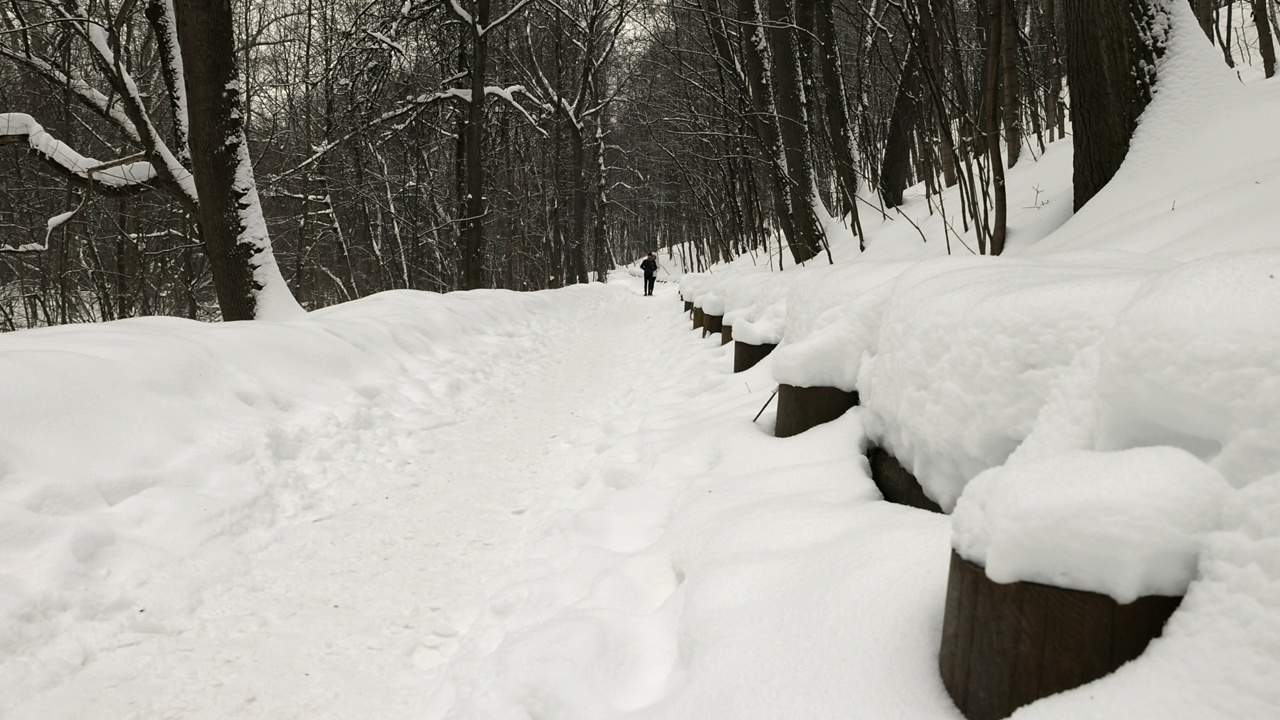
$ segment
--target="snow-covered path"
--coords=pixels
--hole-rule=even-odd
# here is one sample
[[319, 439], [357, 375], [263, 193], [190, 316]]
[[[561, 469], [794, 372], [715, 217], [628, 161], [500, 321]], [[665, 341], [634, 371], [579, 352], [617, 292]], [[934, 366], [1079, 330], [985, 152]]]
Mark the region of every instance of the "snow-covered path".
[[[294, 453], [324, 467], [332, 478], [327, 503], [301, 522], [286, 523], [269, 536], [245, 537], [236, 549], [249, 555], [241, 571], [206, 590], [191, 615], [170, 622], [140, 623], [115, 646], [94, 650], [84, 668], [62, 684], [29, 697], [7, 715], [14, 718], [418, 717], [426, 701], [431, 671], [449, 657], [483, 599], [485, 585], [522, 555], [530, 521], [554, 512], [565, 482], [591, 447], [565, 442], [627, 419], [608, 416], [641, 386], [657, 382], [655, 355], [663, 349], [644, 333], [645, 320], [660, 306], [670, 312], [671, 299], [644, 298], [621, 291], [585, 294], [576, 313], [561, 308], [503, 347], [477, 347], [473, 352], [497, 356], [484, 386], [470, 395], [452, 418], [441, 419], [435, 408], [405, 403], [376, 405], [350, 422], [332, 422], [291, 436]], [[205, 556], [167, 572], [198, 573]], [[418, 381], [429, 384], [438, 368], [427, 365]]]
[[[646, 299], [630, 278], [613, 283], [538, 294], [388, 294], [332, 309], [298, 326], [203, 326], [158, 320], [7, 338], [47, 364], [93, 351], [125, 363], [89, 362], [100, 398], [69, 387], [66, 410], [48, 404], [50, 390], [34, 386], [28, 414], [91, 413], [82, 436], [99, 443], [61, 469], [45, 457], [66, 444], [16, 451], [0, 504], [16, 531], [38, 540], [39, 554], [0, 542], [0, 569], [19, 566], [19, 595], [0, 599], [0, 685], [20, 689], [0, 697], [0, 717], [10, 720], [61, 718], [548, 720], [837, 718], [856, 708], [866, 717], [956, 718], [935, 670], [950, 528], [945, 518], [884, 503], [865, 473], [859, 412], [791, 439], [772, 438], [773, 410], [752, 421], [775, 386], [770, 361], [733, 375], [730, 348], [690, 330], [671, 286]], [[163, 451], [159, 461], [133, 447], [133, 427], [120, 431], [111, 412], [140, 395], [148, 435]], [[130, 461], [103, 466], [120, 445]]]

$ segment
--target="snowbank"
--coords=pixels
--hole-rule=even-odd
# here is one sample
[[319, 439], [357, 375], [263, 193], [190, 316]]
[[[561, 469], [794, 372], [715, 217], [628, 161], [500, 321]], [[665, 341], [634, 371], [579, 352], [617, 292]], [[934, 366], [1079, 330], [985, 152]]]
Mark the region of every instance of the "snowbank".
[[[380, 414], [427, 406], [437, 423], [450, 423], [498, 359], [505, 337], [527, 334], [547, 305], [546, 296], [487, 291], [448, 295], [395, 291], [317, 312], [298, 322], [206, 324], [170, 318], [142, 318], [102, 324], [21, 331], [0, 336], [0, 539], [0, 688], [55, 681], [90, 659], [96, 636], [145, 629], [198, 603], [202, 590], [235, 572], [240, 563], [230, 548], [254, 547], [279, 521], [304, 519], [316, 510], [330, 483], [347, 482], [326, 468], [326, 437], [344, 426], [368, 424]], [[157, 582], [161, 569], [196, 556], [222, 559], [198, 562], [199, 572]]]
[[1280, 251], [1228, 254], [1187, 264], [1153, 279], [1123, 311], [1102, 346], [1097, 390], [1099, 405], [1097, 445], [1101, 450], [1163, 444], [1175, 445], [1191, 451], [1221, 471], [1233, 485], [1241, 486], [1280, 469], [1280, 255]]
[[781, 343], [774, 358], [774, 379], [781, 383], [802, 387], [831, 386], [847, 391], [857, 390], [857, 377], [863, 356], [873, 351], [883, 311], [895, 278], [909, 267], [909, 263], [867, 261], [829, 268], [806, 269], [800, 281], [790, 283]]
[[1151, 274], [1135, 268], [1164, 266], [1159, 260], [1103, 258], [1089, 255], [1043, 262], [983, 257], [943, 259], [920, 262], [900, 276], [886, 299], [878, 337], [862, 341], [875, 352], [862, 363], [856, 383], [865, 409], [868, 437], [894, 454], [920, 481], [927, 494], [949, 511], [968, 481], [983, 470], [1002, 464], [1030, 433], [1053, 388], [1083, 350], [1101, 341], [1120, 311]]

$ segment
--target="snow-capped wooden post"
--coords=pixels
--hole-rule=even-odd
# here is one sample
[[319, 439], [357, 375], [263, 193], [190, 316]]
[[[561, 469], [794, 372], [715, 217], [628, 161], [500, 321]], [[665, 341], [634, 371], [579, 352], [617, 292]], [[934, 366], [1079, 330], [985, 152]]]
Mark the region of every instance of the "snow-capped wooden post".
[[695, 330], [700, 330], [703, 328], [704, 320], [704, 314], [701, 308], [697, 307], [693, 307], [692, 324], [692, 328]]
[[957, 706], [969, 720], [998, 720], [1031, 702], [1097, 680], [1138, 657], [1163, 628], [1196, 578], [1204, 538], [1219, 527], [1222, 504], [1233, 490], [1220, 473], [1186, 450], [1164, 446], [1111, 451], [1070, 450], [1037, 454], [988, 469], [964, 484], [952, 510], [951, 558], [939, 658], [940, 679]]
[[723, 326], [723, 316], [710, 314], [704, 312], [703, 317], [703, 335], [704, 337], [710, 334], [721, 334]]
[[1101, 678], [1142, 653], [1180, 603], [1180, 597], [1146, 596], [1124, 606], [1106, 595], [1025, 582], [1002, 584], [990, 580], [982, 568], [952, 552], [939, 663], [943, 683], [955, 703], [968, 720], [997, 720], [1010, 716], [1018, 707]]
[[872, 479], [886, 501], [939, 513], [943, 512], [941, 507], [924, 493], [916, 477], [902, 466], [896, 457], [880, 447], [873, 446], [868, 449], [867, 453]]
[[684, 310], [687, 314], [694, 310], [694, 303], [690, 300], [684, 300]]
[[775, 437], [789, 437], [803, 432], [815, 426], [834, 420], [858, 404], [858, 394], [833, 387], [820, 386], [814, 387], [801, 387], [780, 383], [778, 393], [778, 405], [775, 429]]
[[733, 331], [731, 325], [722, 323], [721, 336], [721, 346], [733, 342]]
[[734, 373], [742, 372], [753, 367], [776, 348], [777, 344], [768, 343], [762, 344], [752, 344], [741, 341], [734, 340]]

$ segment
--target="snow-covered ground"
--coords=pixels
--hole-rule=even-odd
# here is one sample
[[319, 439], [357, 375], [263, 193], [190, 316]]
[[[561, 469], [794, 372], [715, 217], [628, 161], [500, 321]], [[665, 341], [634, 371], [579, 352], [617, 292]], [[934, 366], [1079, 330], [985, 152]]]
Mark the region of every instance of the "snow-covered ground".
[[213, 326], [159, 318], [0, 336], [0, 358], [6, 359], [0, 576], [5, 586], [0, 647], [0, 716], [10, 718], [824, 717], [861, 707], [871, 716], [954, 717], [934, 667], [947, 560], [947, 520], [884, 504], [864, 473], [857, 414], [793, 440], [771, 438], [771, 412], [751, 422], [774, 386], [767, 367], [732, 376], [730, 349], [690, 331], [670, 286], [647, 299], [629, 277], [614, 284], [544, 293], [389, 294], [355, 302], [296, 323]]
[[[1122, 601], [1145, 593], [1187, 593], [1182, 605], [1142, 657], [1107, 678], [1022, 708], [1016, 718], [1266, 718], [1280, 714], [1280, 227], [1273, 195], [1280, 180], [1280, 86], [1273, 80], [1241, 86], [1201, 38], [1175, 24], [1159, 90], [1119, 176], [1079, 214], [1070, 214], [1070, 146], [1062, 142], [1011, 170], [1008, 258], [971, 257], [917, 194], [898, 216], [869, 220], [866, 256], [848, 237], [832, 246], [838, 265], [769, 271], [769, 258], [748, 256], [698, 276], [668, 253], [656, 297], [641, 297], [637, 278], [541, 293], [385, 293], [287, 322], [213, 325], [158, 318], [0, 335], [0, 718], [403, 718], [607, 720], [611, 718], [959, 718], [938, 677], [937, 657], [949, 552], [954, 547], [999, 580], [1034, 580], [1108, 593]], [[864, 406], [793, 439], [772, 438], [773, 411], [756, 416], [778, 382], [857, 388]], [[886, 504], [868, 478], [864, 449], [872, 441], [893, 451], [951, 517]], [[759, 367], [734, 376], [729, 349], [692, 331], [676, 300], [677, 281], [686, 296], [730, 321], [736, 337], [782, 343]], [[1190, 15], [1183, 2], [1170, 4], [1180, 24]]]

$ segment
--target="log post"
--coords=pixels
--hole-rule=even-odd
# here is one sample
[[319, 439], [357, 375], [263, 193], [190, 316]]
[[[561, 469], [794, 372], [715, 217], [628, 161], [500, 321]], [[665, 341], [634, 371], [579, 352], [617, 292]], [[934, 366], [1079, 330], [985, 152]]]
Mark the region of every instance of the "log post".
[[732, 326], [727, 324], [722, 323], [721, 340], [721, 346], [733, 342], [733, 335]]
[[692, 326], [694, 330], [699, 330], [703, 328], [704, 318], [704, 314], [701, 308], [696, 307], [693, 309], [692, 322]]
[[1079, 686], [1102, 677], [1141, 654], [1151, 639], [1159, 636], [1166, 621], [1180, 603], [1180, 597], [1146, 596], [1124, 606], [1105, 595], [1026, 582], [1000, 584], [988, 579], [983, 568], [960, 557], [953, 550], [946, 598], [939, 664], [943, 684], [967, 720], [997, 720], [1009, 716], [1017, 708], [1041, 698]]
[[867, 455], [871, 471], [871, 477], [886, 501], [939, 513], [943, 513], [941, 507], [925, 494], [916, 477], [904, 468], [896, 458], [882, 448], [874, 446], [868, 449]]
[[778, 403], [775, 437], [789, 437], [803, 432], [813, 427], [836, 419], [858, 404], [858, 396], [856, 392], [850, 392], [831, 387], [799, 387], [781, 383], [778, 393]]
[[703, 313], [703, 336], [705, 337], [710, 334], [721, 334], [723, 326], [723, 316]]
[[742, 372], [753, 367], [776, 348], [777, 344], [763, 344], [755, 345], [739, 341], [734, 341], [734, 373]]

